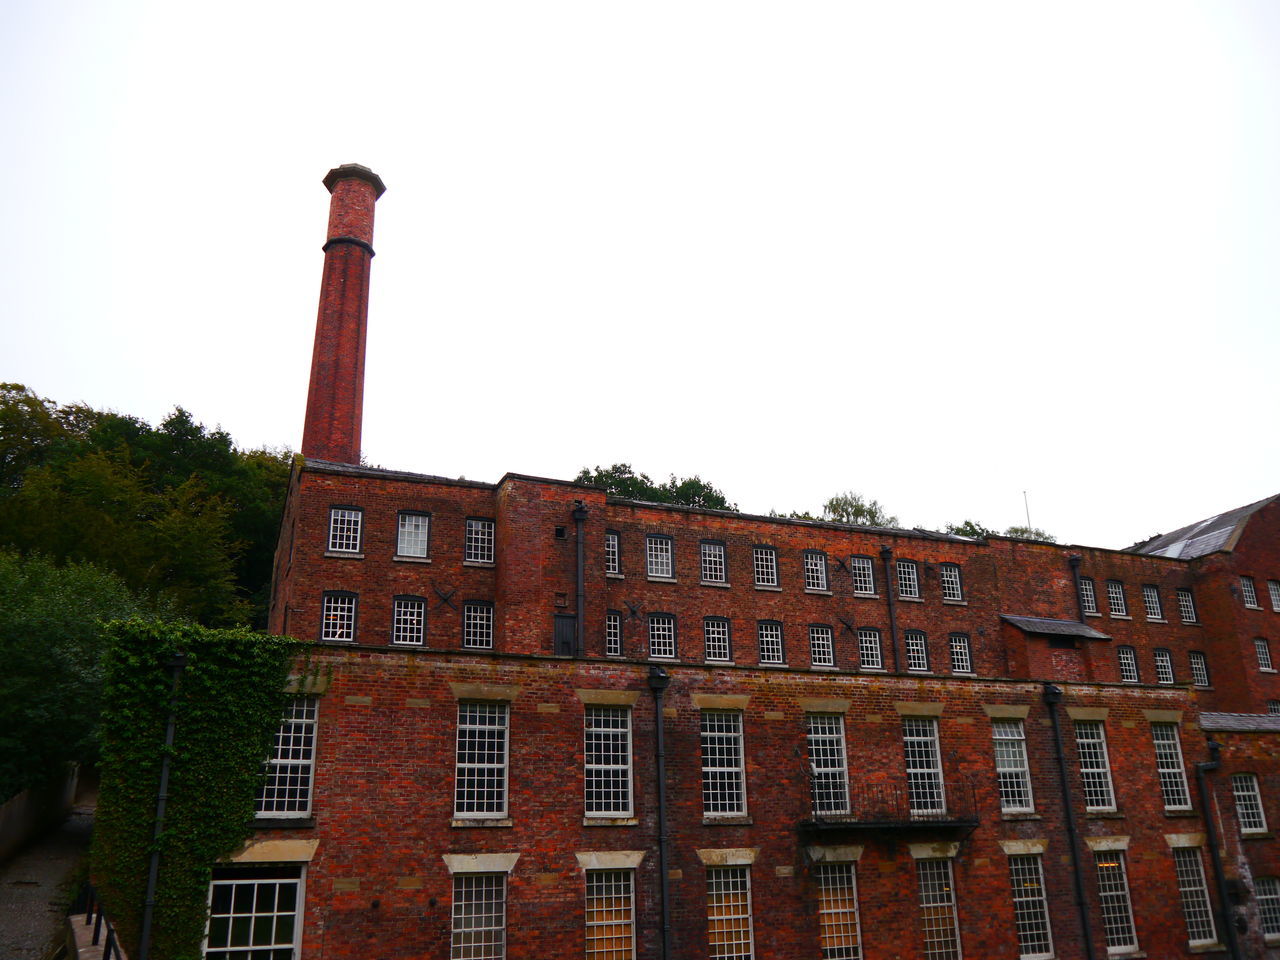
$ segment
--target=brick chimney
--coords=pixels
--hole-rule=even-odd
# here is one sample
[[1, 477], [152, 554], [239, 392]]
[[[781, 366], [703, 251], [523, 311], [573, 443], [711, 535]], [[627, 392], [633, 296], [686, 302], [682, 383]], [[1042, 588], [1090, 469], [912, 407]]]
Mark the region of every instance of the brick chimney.
[[330, 210], [321, 289], [302, 446], [304, 456], [351, 464], [360, 463], [360, 451], [369, 284], [375, 204], [386, 188], [374, 171], [357, 164], [346, 164], [330, 170], [323, 182], [331, 194]]

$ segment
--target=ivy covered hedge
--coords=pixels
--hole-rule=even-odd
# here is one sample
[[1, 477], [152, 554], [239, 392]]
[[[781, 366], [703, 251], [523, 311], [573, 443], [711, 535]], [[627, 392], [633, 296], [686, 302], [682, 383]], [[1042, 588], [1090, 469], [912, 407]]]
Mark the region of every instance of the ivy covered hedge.
[[[142, 919], [166, 726], [172, 701], [176, 720], [164, 830], [159, 841], [160, 865], [150, 951], [153, 960], [197, 960], [203, 937], [212, 864], [235, 850], [252, 832], [255, 795], [263, 776], [262, 767], [281, 719], [289, 670], [301, 647], [296, 641], [240, 629], [215, 630], [193, 625], [130, 620], [113, 622], [107, 630], [102, 722], [102, 779], [91, 854], [93, 878], [127, 952], [136, 956]], [[173, 657], [184, 655], [176, 696], [172, 696]]]

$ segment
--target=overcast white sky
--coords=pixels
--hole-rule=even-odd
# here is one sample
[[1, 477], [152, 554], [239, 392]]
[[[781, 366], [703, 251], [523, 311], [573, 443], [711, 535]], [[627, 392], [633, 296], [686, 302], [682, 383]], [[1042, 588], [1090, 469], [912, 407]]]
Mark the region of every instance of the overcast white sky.
[[389, 185], [378, 205], [365, 405], [364, 456], [375, 465], [492, 481], [508, 470], [570, 479], [581, 466], [626, 461], [656, 477], [700, 473], [749, 511], [816, 509], [829, 494], [850, 488], [880, 499], [908, 525], [1021, 523], [1026, 489], [1033, 523], [1068, 541], [1115, 547], [1280, 491], [1276, 370], [1280, 341], [1280, 5], [1272, 1], [1039, 3], [468, 2], [338, 3], [15, 0], [0, 34], [0, 276], [5, 304], [0, 373], [60, 402], [80, 401], [158, 421], [177, 404], [249, 446], [299, 446], [328, 207], [323, 174], [344, 161], [370, 165]]

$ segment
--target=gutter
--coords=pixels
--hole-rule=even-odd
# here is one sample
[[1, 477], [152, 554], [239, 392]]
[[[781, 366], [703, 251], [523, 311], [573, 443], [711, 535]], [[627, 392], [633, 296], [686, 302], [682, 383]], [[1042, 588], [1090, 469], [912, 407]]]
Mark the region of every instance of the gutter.
[[669, 855], [669, 839], [666, 820], [666, 787], [663, 697], [670, 680], [665, 670], [658, 665], [651, 665], [648, 674], [648, 685], [653, 694], [655, 711], [655, 748], [657, 792], [657, 826], [662, 938], [660, 960], [672, 960], [670, 895], [668, 859]]
[[1220, 755], [1221, 745], [1211, 739], [1207, 745], [1211, 760], [1195, 764], [1197, 783], [1206, 829], [1206, 834], [1219, 902], [1218, 920], [1225, 934], [1229, 956], [1234, 960], [1244, 960], [1229, 907], [1230, 902], [1213, 813], [1210, 807], [1206, 772], [1219, 770], [1221, 764]]
[[893, 555], [892, 549], [887, 545], [881, 547], [880, 554], [883, 565], [885, 587], [893, 667], [895, 673], [901, 672], [896, 614], [895, 584], [890, 574], [890, 565]]
[[1057, 708], [1063, 698], [1062, 688], [1050, 683], [1045, 683], [1043, 689], [1043, 699], [1048, 711], [1053, 730], [1055, 758], [1059, 774], [1059, 782], [1072, 866], [1074, 900], [1079, 918], [1086, 960], [1096, 960], [1088, 903], [1085, 893], [1079, 847], [1079, 841], [1068, 777], [1066, 757], [1064, 753], [1061, 729]]

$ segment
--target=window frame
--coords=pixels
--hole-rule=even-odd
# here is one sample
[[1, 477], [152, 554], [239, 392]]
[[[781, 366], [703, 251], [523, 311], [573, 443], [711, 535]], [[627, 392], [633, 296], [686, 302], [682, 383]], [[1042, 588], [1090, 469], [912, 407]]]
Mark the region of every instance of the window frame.
[[1189, 588], [1176, 588], [1175, 593], [1178, 605], [1180, 620], [1184, 623], [1198, 623], [1198, 616], [1193, 591]]
[[[1118, 808], [1110, 764], [1105, 722], [1101, 720], [1079, 720], [1074, 720], [1074, 731], [1082, 794], [1087, 812], [1115, 812]], [[1098, 736], [1082, 736], [1095, 731]]]
[[[700, 569], [700, 583], [710, 585], [728, 585], [727, 545], [723, 540], [703, 539], [700, 543], [699, 551]], [[719, 567], [719, 577], [707, 576], [709, 565], [712, 573], [716, 572], [715, 567]]]
[[1095, 582], [1092, 577], [1080, 576], [1079, 581], [1079, 591], [1081, 608], [1085, 615], [1100, 615], [1097, 603], [1097, 596]]
[[[584, 931], [586, 960], [634, 960], [636, 953], [636, 870], [631, 868], [589, 869], [584, 872]], [[610, 884], [605, 893], [597, 892], [594, 900], [605, 902], [593, 908], [593, 878], [597, 885]], [[620, 900], [625, 900], [624, 917], [618, 917]], [[625, 892], [619, 893], [618, 885], [625, 877]], [[593, 931], [607, 931], [601, 936], [593, 937]], [[627, 940], [625, 947], [619, 945], [619, 939]], [[609, 919], [592, 919], [603, 915]]]
[[1280, 938], [1280, 877], [1272, 876], [1255, 878], [1255, 892], [1258, 903], [1261, 930], [1267, 943], [1271, 944]]
[[[782, 666], [787, 665], [784, 631], [782, 622], [777, 620], [763, 619], [757, 621], [757, 641], [758, 661], [761, 665]], [[776, 659], [772, 657], [773, 646], [776, 642]], [[771, 634], [776, 632], [776, 637], [772, 636], [766, 637], [766, 631]], [[766, 657], [766, 650], [772, 655]]]
[[[678, 659], [678, 638], [677, 619], [675, 614], [661, 611], [656, 611], [647, 615], [646, 621], [647, 625], [648, 659], [669, 661]], [[659, 641], [670, 644], [670, 654], [656, 652], [656, 643]], [[660, 637], [664, 627], [669, 628], [669, 638]]]
[[[507, 874], [502, 872], [455, 872], [452, 878], [450, 912], [450, 960], [505, 960], [507, 953]], [[498, 925], [475, 926], [459, 929], [459, 920], [469, 919], [473, 921], [498, 918]], [[474, 943], [464, 934], [497, 930], [498, 937]], [[494, 898], [474, 896], [476, 892], [485, 893], [495, 890], [498, 896]], [[484, 913], [480, 908], [487, 904], [495, 904], [496, 908]], [[462, 895], [469, 890], [473, 894], [467, 898]], [[488, 948], [483, 954], [477, 951], [482, 948]]]
[[961, 565], [953, 562], [942, 562], [938, 566], [940, 588], [943, 601], [955, 603], [965, 601]]
[[[1093, 850], [1102, 916], [1104, 937], [1109, 955], [1138, 952], [1139, 946], [1128, 878], [1125, 850]], [[1113, 863], [1103, 863], [1104, 859], [1114, 859]]]
[[817, 892], [817, 905], [820, 948], [824, 957], [857, 959], [863, 957], [856, 865], [854, 860], [820, 862], [813, 865], [813, 875]]
[[[457, 702], [455, 749], [453, 816], [454, 820], [503, 820], [509, 818], [510, 792], [510, 704], [506, 701], [478, 700], [461, 700]], [[464, 742], [477, 745], [474, 753], [481, 754], [487, 740], [476, 732], [469, 740], [464, 741], [464, 731], [500, 731], [501, 751], [501, 762], [463, 762]], [[463, 795], [466, 789], [500, 792], [500, 803], [484, 802], [478, 799], [468, 802], [481, 809], [464, 809]], [[476, 714], [482, 718], [490, 716], [501, 719], [499, 723], [464, 722], [465, 712], [477, 708], [492, 709], [492, 713]], [[488, 742], [497, 744], [499, 736], [489, 736]], [[463, 771], [473, 771], [464, 781]], [[464, 783], [477, 784], [469, 788], [464, 787]], [[483, 771], [499, 771], [487, 774]]]
[[607, 577], [623, 577], [621, 557], [621, 533], [614, 529], [607, 529], [605, 533], [604, 546], [604, 571]]
[[[635, 816], [634, 801], [634, 763], [633, 720], [631, 707], [599, 704], [585, 704], [583, 716], [583, 746], [584, 817], [588, 819], [629, 819]], [[592, 762], [594, 742], [597, 756], [606, 755], [625, 758], [625, 763]], [[605, 801], [610, 794], [625, 794], [625, 803], [609, 807]], [[596, 796], [593, 804], [593, 771], [596, 771]], [[621, 721], [621, 725], [608, 726], [604, 720]]]
[[1137, 657], [1137, 652], [1134, 646], [1126, 644], [1121, 644], [1116, 647], [1117, 662], [1120, 680], [1125, 683], [1141, 683], [1140, 672]]
[[[704, 661], [718, 663], [733, 663], [732, 622], [730, 618], [717, 615], [703, 617]], [[711, 635], [707, 628], [713, 624], [717, 627], [723, 627], [724, 657], [712, 656]]]
[[[491, 601], [477, 600], [468, 600], [463, 603], [461, 615], [461, 645], [463, 649], [484, 650], [491, 650], [495, 648], [495, 605]], [[473, 642], [475, 623], [486, 624], [487, 642]], [[472, 614], [486, 613], [477, 621]]]
[[1152, 584], [1143, 584], [1142, 589], [1143, 602], [1146, 616], [1149, 621], [1164, 621], [1163, 606], [1158, 587]]
[[1152, 651], [1157, 683], [1164, 685], [1173, 685], [1176, 681], [1176, 676], [1174, 670], [1172, 652], [1166, 648], [1157, 648]]
[[[269, 755], [264, 762], [266, 777], [259, 785], [255, 799], [255, 818], [272, 820], [309, 818], [312, 812], [318, 726], [318, 701], [317, 697], [299, 696], [291, 699], [286, 705]], [[274, 782], [279, 778], [286, 780], [283, 786]], [[284, 792], [286, 796], [278, 796], [276, 792]]]
[[[356, 643], [358, 635], [359, 596], [356, 592], [347, 590], [327, 590], [322, 592], [322, 603], [319, 639], [324, 642], [335, 643]], [[350, 601], [350, 609], [348, 614], [330, 608], [331, 604], [336, 606], [339, 601]], [[349, 622], [345, 631], [341, 629], [332, 632], [331, 625], [346, 622], [349, 617]], [[349, 636], [341, 636], [344, 631]]]
[[780, 589], [778, 550], [770, 544], [757, 544], [752, 546], [752, 558], [753, 584], [756, 589], [776, 590]]
[[851, 810], [846, 733], [843, 713], [805, 712], [806, 746], [810, 779], [811, 812], [815, 818], [831, 815], [838, 816], [848, 815]]
[[[708, 866], [706, 870], [707, 892], [708, 960], [753, 960], [755, 952], [750, 865]], [[721, 936], [730, 931], [740, 934], [745, 933], [745, 941], [741, 936], [730, 942], [716, 940], [717, 935]], [[740, 904], [740, 912], [715, 912], [717, 906], [728, 907], [732, 904]], [[741, 893], [741, 898], [730, 902], [729, 895]], [[745, 945], [746, 953], [739, 949], [727, 949]], [[741, 886], [735, 889], [725, 886], [730, 883]]]
[[1193, 680], [1193, 685], [1199, 687], [1208, 687], [1212, 686], [1211, 674], [1209, 668], [1207, 656], [1203, 651], [1193, 650], [1188, 652], [1188, 659], [1189, 667]]
[[1035, 802], [1027, 748], [1025, 726], [1021, 718], [992, 718], [993, 757], [995, 766], [1002, 814], [1030, 814], [1035, 812]]
[[1114, 579], [1107, 579], [1105, 583], [1108, 607], [1108, 616], [1115, 618], [1129, 618], [1124, 582]]
[[1270, 650], [1269, 643], [1264, 637], [1255, 637], [1253, 641], [1255, 655], [1258, 665], [1259, 672], [1276, 672]]
[[1173, 847], [1176, 877], [1184, 920], [1188, 936], [1188, 946], [1198, 947], [1218, 942], [1214, 913], [1210, 900], [1200, 847]]
[[1259, 604], [1255, 581], [1253, 577], [1245, 575], [1239, 575], [1239, 582], [1242, 600], [1246, 609], [1262, 609], [1260, 604]]
[[[868, 555], [850, 555], [850, 564], [849, 568], [852, 582], [854, 595], [858, 597], [877, 597], [874, 558]], [[860, 581], [870, 585], [867, 589], [860, 589], [859, 585]], [[859, 571], [865, 572], [865, 578], [860, 578]]]
[[920, 566], [918, 562], [912, 559], [904, 558], [897, 558], [894, 562], [894, 567], [897, 590], [897, 600], [922, 600], [922, 586], [920, 578]]
[[916, 858], [917, 889], [924, 957], [952, 957], [961, 960], [963, 952], [959, 923], [953, 863], [951, 857]]
[[909, 629], [903, 633], [907, 667], [907, 671], [911, 673], [930, 673], [930, 663], [927, 634], [923, 630]]
[[618, 657], [623, 656], [622, 629], [623, 616], [621, 611], [610, 609], [606, 611], [604, 636], [605, 644], [605, 656]]
[[878, 628], [870, 627], [859, 627], [856, 631], [856, 637], [858, 644], [858, 670], [882, 672], [885, 670], [884, 662], [882, 633]]
[[[676, 578], [674, 539], [671, 535], [648, 533], [645, 537], [645, 566], [647, 579], [660, 582], [674, 582]], [[664, 565], [667, 573], [658, 572]]]
[[945, 816], [947, 812], [946, 786], [940, 748], [939, 724], [936, 717], [907, 715], [901, 717], [909, 812], [912, 819]]
[[[359, 557], [363, 556], [364, 540], [364, 508], [348, 504], [334, 504], [329, 507], [329, 519], [325, 555]], [[342, 546], [342, 539], [350, 539], [350, 531], [343, 532], [338, 527], [339, 519], [345, 519], [354, 525], [354, 547]], [[338, 517], [341, 512], [352, 516], [344, 518]], [[337, 538], [338, 544], [334, 545]]]
[[[432, 521], [430, 512], [418, 510], [399, 510], [397, 514], [396, 541], [395, 559], [421, 561], [430, 560], [431, 546]], [[422, 553], [408, 553], [404, 551], [406, 530], [405, 525], [405, 520], [410, 518], [424, 521], [424, 528], [421, 540]]]
[[[305, 893], [306, 864], [296, 863], [238, 865], [220, 864], [213, 868], [207, 894], [208, 911], [200, 955], [215, 960], [248, 960], [256, 951], [290, 949], [293, 959], [299, 956], [301, 947]], [[231, 918], [292, 917], [292, 942], [276, 941], [268, 945], [240, 944], [211, 945], [210, 940], [220, 919], [226, 918], [226, 940], [237, 931]], [[290, 913], [273, 909], [270, 913], [257, 913], [262, 898], [258, 888], [266, 883], [273, 883], [278, 887], [272, 897], [273, 906], [280, 904], [279, 887], [291, 886], [293, 890], [293, 909]], [[249, 913], [236, 913], [236, 888], [250, 886], [254, 892], [248, 897]], [[231, 892], [226, 913], [219, 912], [219, 889], [230, 888]], [[257, 925], [251, 918], [249, 926], [249, 939], [256, 939]], [[272, 926], [278, 928], [278, 919]]]
[[806, 592], [824, 594], [830, 593], [830, 583], [827, 552], [816, 549], [805, 549], [802, 554], [802, 564], [804, 576], [804, 588]]
[[[1042, 853], [1008, 855], [1011, 896], [1015, 920], [1015, 930], [1019, 946], [1019, 960], [1048, 960], [1054, 956], [1051, 921], [1044, 881]], [[1041, 946], [1048, 949], [1033, 949]]]
[[1280, 581], [1273, 579], [1267, 579], [1268, 591], [1272, 612], [1280, 612]]
[[464, 528], [464, 540], [463, 565], [490, 566], [496, 564], [496, 523], [493, 518], [474, 516], [466, 517]]
[[1242, 835], [1253, 835], [1266, 834], [1269, 828], [1262, 800], [1258, 775], [1248, 772], [1231, 774], [1232, 791], [1236, 809], [1237, 821]]
[[[810, 662], [812, 667], [832, 668], [836, 666], [835, 654], [834, 631], [831, 625], [820, 623], [812, 623], [808, 625]], [[825, 630], [825, 638], [821, 635]]]
[[1181, 745], [1178, 724], [1171, 722], [1151, 722], [1151, 731], [1156, 757], [1157, 772], [1161, 787], [1162, 800], [1166, 811], [1188, 811], [1192, 809], [1192, 805]]
[[[742, 710], [702, 709], [700, 713], [700, 735], [699, 758], [701, 773], [703, 819], [708, 820], [745, 817], [747, 813], [744, 719]], [[712, 763], [713, 759], [727, 762]], [[719, 729], [712, 724], [721, 724]]]
[[[410, 647], [425, 647], [427, 627], [427, 600], [423, 596], [404, 594], [398, 594], [393, 597], [391, 634], [390, 641], [393, 646]], [[416, 639], [401, 639], [402, 627], [407, 626], [402, 621], [402, 609], [414, 604], [418, 605], [416, 631]], [[406, 635], [413, 637], [414, 631], [410, 622]]]
[[948, 644], [951, 662], [951, 673], [961, 675], [975, 675], [970, 636], [965, 633], [955, 632], [948, 635]]

